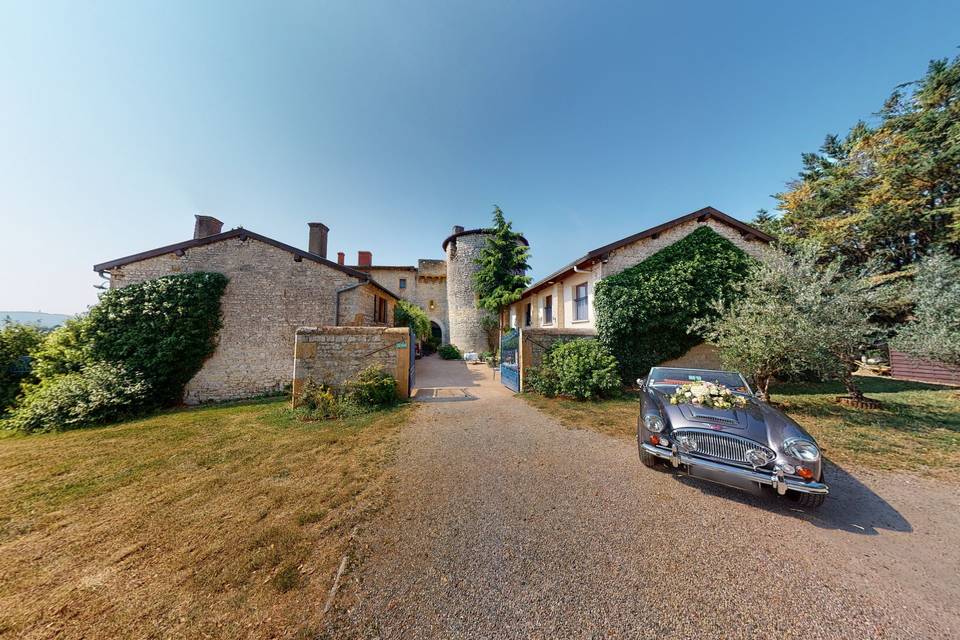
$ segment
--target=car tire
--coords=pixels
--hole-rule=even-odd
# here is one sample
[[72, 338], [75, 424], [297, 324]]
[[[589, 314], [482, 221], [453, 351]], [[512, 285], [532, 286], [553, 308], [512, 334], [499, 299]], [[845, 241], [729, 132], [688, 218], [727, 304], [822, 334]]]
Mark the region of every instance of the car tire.
[[820, 507], [825, 502], [826, 495], [822, 494], [814, 494], [790, 491], [788, 495], [798, 506], [813, 509]]
[[[826, 498], [826, 494], [814, 494], [792, 491], [792, 490], [788, 492], [787, 496], [799, 506], [812, 509], [820, 507], [824, 502]], [[823, 482], [824, 476], [823, 472], [821, 471], [819, 482]]]
[[649, 468], [655, 467], [658, 461], [657, 457], [647, 452], [640, 445], [640, 441], [638, 437], [638, 450], [640, 459], [643, 465]]

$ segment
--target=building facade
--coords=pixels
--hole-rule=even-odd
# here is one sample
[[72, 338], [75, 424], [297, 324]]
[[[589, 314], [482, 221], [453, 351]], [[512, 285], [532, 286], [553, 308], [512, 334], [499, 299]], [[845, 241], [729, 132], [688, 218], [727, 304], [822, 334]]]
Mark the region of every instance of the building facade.
[[[242, 228], [223, 232], [219, 219], [197, 215], [193, 239], [95, 265], [94, 269], [108, 279], [111, 289], [175, 273], [205, 271], [222, 273], [230, 279], [222, 301], [223, 324], [215, 353], [187, 386], [185, 401], [192, 403], [250, 396], [278, 390], [289, 383], [296, 330], [300, 327], [347, 326], [392, 326], [396, 300], [405, 299], [421, 307], [430, 319], [433, 333], [443, 344], [453, 344], [465, 352], [483, 352], [495, 347], [484, 321], [488, 314], [478, 308], [474, 281], [478, 259], [491, 230], [456, 227], [442, 243], [443, 259], [419, 259], [415, 265], [376, 265], [370, 251], [357, 251], [357, 265], [345, 265], [345, 254], [340, 251], [336, 262], [327, 259], [328, 228], [321, 223], [309, 223], [308, 249], [302, 250]], [[760, 257], [771, 237], [709, 206], [594, 250], [529, 287], [518, 302], [504, 309], [498, 321], [511, 327], [577, 329], [587, 333], [595, 331], [594, 292], [596, 282], [636, 264], [705, 224], [752, 256]]]
[[599, 281], [633, 266], [703, 226], [708, 227], [753, 257], [760, 258], [772, 240], [770, 236], [712, 207], [706, 207], [632, 235], [589, 252], [527, 288], [520, 299], [503, 311], [502, 321], [512, 327], [575, 329], [595, 331], [594, 288]]
[[192, 403], [247, 397], [281, 390], [289, 384], [296, 329], [303, 326], [392, 326], [396, 295], [364, 273], [325, 259], [327, 227], [315, 223], [310, 226], [309, 246], [317, 253], [298, 249], [244, 229], [221, 232], [222, 222], [206, 216], [198, 216], [193, 239], [96, 265], [94, 269], [109, 279], [109, 288], [120, 287], [167, 275], [202, 271], [223, 273], [229, 280], [221, 304], [223, 322], [215, 352], [186, 386], [184, 402]]
[[[461, 351], [482, 353], [497, 347], [490, 344], [487, 330], [484, 326], [484, 318], [490, 314], [478, 308], [474, 280], [477, 269], [477, 260], [488, 239], [489, 229], [466, 229], [461, 226], [454, 226], [451, 234], [441, 244], [445, 259], [420, 259], [416, 266], [376, 265], [370, 251], [358, 251], [357, 264], [350, 267], [370, 274], [376, 281], [402, 299], [415, 303], [426, 312], [441, 343], [456, 345]], [[344, 254], [339, 253], [337, 260], [343, 264]], [[520, 241], [527, 245], [527, 240], [521, 237]]]

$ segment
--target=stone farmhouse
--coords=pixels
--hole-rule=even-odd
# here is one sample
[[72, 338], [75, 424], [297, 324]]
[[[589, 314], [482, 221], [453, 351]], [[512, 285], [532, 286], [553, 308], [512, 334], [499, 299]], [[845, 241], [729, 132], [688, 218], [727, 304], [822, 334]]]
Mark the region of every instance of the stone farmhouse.
[[[428, 314], [434, 336], [467, 352], [489, 350], [488, 335], [481, 324], [485, 313], [477, 308], [473, 282], [477, 258], [486, 242], [488, 230], [456, 226], [442, 243], [443, 259], [419, 259], [416, 265], [375, 265], [371, 251], [358, 251], [356, 264], [347, 266], [344, 253], [339, 251], [336, 262], [327, 258], [329, 227], [317, 222], [310, 223], [306, 251], [243, 228], [222, 231], [223, 223], [210, 216], [196, 215], [193, 239], [94, 265], [94, 270], [109, 280], [111, 289], [171, 274], [201, 271], [221, 272], [230, 279], [222, 301], [223, 324], [215, 352], [187, 386], [184, 400], [189, 403], [245, 397], [277, 391], [290, 383], [296, 332], [300, 327], [392, 327], [395, 302], [401, 298], [417, 304]], [[758, 258], [771, 237], [711, 207], [707, 207], [588, 252], [527, 289], [520, 300], [504, 310], [500, 321], [513, 327], [530, 330], [590, 335], [596, 332], [592, 292], [597, 281], [633, 265], [704, 225]]]
[[291, 381], [291, 365], [296, 328], [303, 326], [392, 326], [396, 295], [363, 272], [326, 259], [328, 228], [321, 223], [309, 223], [308, 251], [302, 250], [242, 228], [222, 232], [222, 222], [212, 217], [197, 215], [193, 239], [95, 265], [94, 270], [108, 278], [110, 288], [120, 287], [166, 275], [202, 271], [223, 273], [230, 279], [222, 300], [223, 325], [219, 333], [217, 349], [187, 386], [184, 400], [189, 403], [246, 397], [280, 390]]
[[527, 288], [520, 299], [504, 311], [503, 322], [514, 328], [539, 328], [581, 330], [585, 333], [595, 332], [594, 289], [597, 282], [637, 264], [667, 246], [686, 236], [701, 226], [707, 226], [751, 256], [758, 258], [773, 238], [765, 233], [709, 206], [595, 249], [576, 259]]

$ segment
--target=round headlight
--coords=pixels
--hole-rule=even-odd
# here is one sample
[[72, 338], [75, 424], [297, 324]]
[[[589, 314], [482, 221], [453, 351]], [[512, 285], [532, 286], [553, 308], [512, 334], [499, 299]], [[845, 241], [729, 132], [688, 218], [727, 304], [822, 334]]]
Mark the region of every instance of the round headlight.
[[664, 423], [661, 417], [657, 415], [647, 415], [644, 419], [644, 423], [647, 429], [648, 430], [654, 433], [660, 433], [664, 427]]
[[811, 442], [799, 439], [789, 439], [784, 442], [784, 452], [796, 459], [808, 462], [813, 462], [818, 460], [821, 454], [817, 446]]

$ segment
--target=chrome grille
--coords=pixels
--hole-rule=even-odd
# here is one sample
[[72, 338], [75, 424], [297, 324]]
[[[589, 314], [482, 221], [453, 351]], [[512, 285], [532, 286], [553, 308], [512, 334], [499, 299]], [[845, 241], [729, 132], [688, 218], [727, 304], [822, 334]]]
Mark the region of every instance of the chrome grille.
[[762, 452], [766, 457], [768, 463], [773, 461], [776, 457], [775, 453], [767, 447], [747, 439], [724, 434], [685, 429], [674, 431], [675, 438], [679, 447], [688, 453], [740, 464], [751, 465], [751, 461], [747, 458], [747, 452], [752, 449]]

